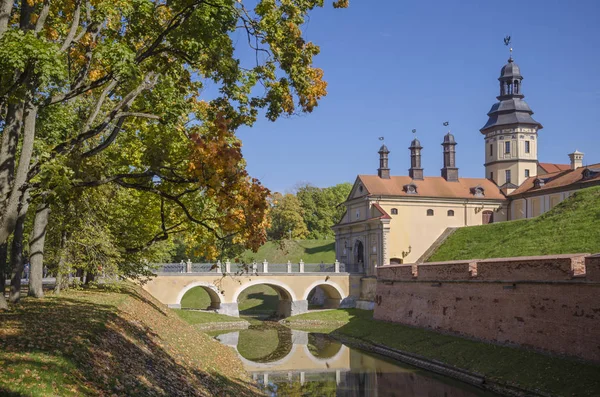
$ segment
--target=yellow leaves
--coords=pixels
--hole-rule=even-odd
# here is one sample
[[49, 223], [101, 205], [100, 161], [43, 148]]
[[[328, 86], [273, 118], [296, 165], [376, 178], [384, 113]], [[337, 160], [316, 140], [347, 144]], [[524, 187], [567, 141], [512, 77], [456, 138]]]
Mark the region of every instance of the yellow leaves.
[[323, 80], [324, 73], [322, 69], [318, 68], [308, 68], [307, 73], [307, 78], [309, 81], [309, 86], [304, 93], [299, 94], [300, 103], [304, 110], [310, 112], [317, 106], [320, 99], [327, 94], [327, 82]]

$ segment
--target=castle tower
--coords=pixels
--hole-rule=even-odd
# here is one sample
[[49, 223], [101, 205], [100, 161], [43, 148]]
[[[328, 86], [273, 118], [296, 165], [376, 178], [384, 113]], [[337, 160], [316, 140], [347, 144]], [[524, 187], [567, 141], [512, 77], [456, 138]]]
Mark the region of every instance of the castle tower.
[[378, 170], [378, 176], [383, 179], [390, 179], [390, 170], [388, 166], [388, 155], [390, 152], [386, 146], [382, 145], [378, 153], [379, 153], [380, 157], [380, 166]]
[[533, 112], [523, 98], [522, 89], [522, 77], [519, 67], [513, 60], [511, 53], [508, 63], [502, 67], [499, 79], [500, 85], [500, 94], [497, 98], [498, 102], [494, 104], [488, 113], [489, 119], [485, 125], [480, 131], [485, 137], [485, 161], [486, 177], [496, 183], [506, 193], [510, 193], [528, 178], [537, 174], [537, 145], [538, 131], [544, 127], [531, 117]]
[[441, 174], [443, 178], [450, 182], [458, 182], [458, 169], [456, 166], [456, 161], [455, 148], [456, 144], [454, 136], [449, 131], [445, 136], [442, 144], [443, 148], [443, 164], [444, 166], [441, 170]]
[[411, 167], [409, 170], [409, 176], [414, 180], [423, 180], [423, 169], [421, 166], [421, 151], [422, 147], [419, 140], [415, 138], [411, 143], [411, 146], [409, 147], [411, 159]]

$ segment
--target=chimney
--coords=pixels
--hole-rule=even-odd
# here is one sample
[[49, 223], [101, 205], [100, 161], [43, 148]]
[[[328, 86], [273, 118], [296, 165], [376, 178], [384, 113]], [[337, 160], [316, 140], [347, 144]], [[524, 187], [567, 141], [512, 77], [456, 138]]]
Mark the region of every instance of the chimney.
[[573, 151], [575, 152], [569, 154], [570, 162], [571, 169], [573, 170], [583, 166], [583, 159], [584, 153], [582, 153], [577, 150]]
[[414, 180], [423, 180], [423, 168], [421, 168], [421, 151], [422, 147], [419, 140], [415, 138], [411, 143], [411, 146], [409, 147], [411, 159], [411, 167], [409, 170], [409, 176]]
[[378, 176], [383, 179], [390, 179], [390, 170], [388, 166], [388, 155], [390, 152], [386, 146], [382, 145], [378, 153], [379, 153], [380, 157], [380, 166], [378, 170]]
[[442, 144], [443, 148], [443, 162], [444, 166], [441, 170], [441, 176], [449, 182], [458, 182], [458, 168], [456, 168], [455, 157], [455, 148], [456, 144], [454, 136], [449, 132], [444, 136], [444, 140]]

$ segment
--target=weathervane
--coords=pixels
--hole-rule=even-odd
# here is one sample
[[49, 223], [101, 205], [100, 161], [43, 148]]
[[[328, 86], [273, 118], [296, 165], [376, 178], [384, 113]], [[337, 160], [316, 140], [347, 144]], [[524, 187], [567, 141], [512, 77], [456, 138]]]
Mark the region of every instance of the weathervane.
[[510, 54], [510, 59], [512, 59], [512, 54], [513, 48], [511, 47], [508, 46], [510, 46], [511, 42], [511, 37], [512, 36], [508, 35], [504, 38], [504, 42], [505, 46], [510, 47], [509, 48]]
[[382, 136], [378, 138], [380, 141], [384, 141], [385, 138]]
[[[450, 126], [449, 125], [449, 121], [445, 121], [444, 123], [443, 121], [443, 125], [446, 127]], [[450, 128], [448, 128], [448, 132], [450, 132]]]

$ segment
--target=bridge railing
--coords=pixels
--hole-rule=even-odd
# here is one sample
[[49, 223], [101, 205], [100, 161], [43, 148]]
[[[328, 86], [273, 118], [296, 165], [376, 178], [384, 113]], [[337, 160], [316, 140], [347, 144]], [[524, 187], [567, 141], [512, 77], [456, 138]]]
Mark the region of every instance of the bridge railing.
[[347, 265], [336, 260], [334, 263], [304, 263], [302, 260], [298, 263], [268, 263], [266, 260], [261, 263], [251, 263], [247, 264], [233, 263], [229, 261], [213, 263], [192, 263], [189, 259], [187, 262], [158, 264], [153, 265], [152, 269], [157, 273], [215, 273], [219, 274], [226, 273], [230, 274], [253, 273], [257, 274], [266, 273], [291, 273], [295, 274], [304, 273], [338, 273], [342, 272], [359, 273], [365, 272], [362, 266], [351, 265]]

